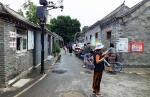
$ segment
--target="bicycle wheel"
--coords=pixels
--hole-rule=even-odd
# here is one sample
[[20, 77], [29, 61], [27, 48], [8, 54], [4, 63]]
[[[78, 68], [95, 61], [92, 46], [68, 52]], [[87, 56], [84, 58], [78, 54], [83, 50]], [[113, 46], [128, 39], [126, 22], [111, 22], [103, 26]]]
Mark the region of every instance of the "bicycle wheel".
[[114, 62], [116, 63], [112, 63], [110, 64], [114, 64], [113, 70], [116, 72], [120, 72], [122, 69], [122, 64], [119, 62]]

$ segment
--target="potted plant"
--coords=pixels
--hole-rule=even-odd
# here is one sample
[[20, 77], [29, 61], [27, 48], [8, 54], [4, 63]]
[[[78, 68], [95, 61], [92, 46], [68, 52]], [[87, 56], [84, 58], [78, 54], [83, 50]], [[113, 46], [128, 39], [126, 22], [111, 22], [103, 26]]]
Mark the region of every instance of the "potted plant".
[[55, 56], [61, 52], [60, 46], [57, 44], [55, 44], [53, 48], [53, 50], [54, 56]]

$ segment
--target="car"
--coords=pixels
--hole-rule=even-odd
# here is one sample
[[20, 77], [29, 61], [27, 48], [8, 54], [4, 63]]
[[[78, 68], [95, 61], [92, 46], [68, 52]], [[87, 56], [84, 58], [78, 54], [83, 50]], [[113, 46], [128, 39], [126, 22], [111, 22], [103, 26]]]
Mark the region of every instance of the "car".
[[72, 44], [73, 52], [75, 50], [76, 44]]

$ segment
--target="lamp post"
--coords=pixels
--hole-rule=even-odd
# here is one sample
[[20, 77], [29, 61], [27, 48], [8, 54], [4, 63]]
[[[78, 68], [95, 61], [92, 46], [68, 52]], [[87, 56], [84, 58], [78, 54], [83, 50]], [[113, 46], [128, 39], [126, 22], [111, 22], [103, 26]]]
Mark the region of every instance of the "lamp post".
[[51, 1], [48, 2], [47, 0], [40, 0], [39, 3], [44, 6], [38, 6], [36, 10], [36, 16], [39, 20], [40, 18], [40, 25], [42, 34], [41, 35], [41, 43], [42, 47], [41, 54], [41, 72], [39, 73], [44, 74], [45, 73], [44, 68], [44, 51], [45, 53], [44, 46], [44, 36], [45, 30], [44, 32], [45, 29], [44, 28], [46, 23], [47, 9], [47, 8], [54, 9], [61, 8], [61, 12], [63, 10], [63, 6], [62, 3], [63, 5], [63, 0], [61, 0], [59, 1], [60, 5], [59, 6], [55, 6], [57, 5], [55, 4]]

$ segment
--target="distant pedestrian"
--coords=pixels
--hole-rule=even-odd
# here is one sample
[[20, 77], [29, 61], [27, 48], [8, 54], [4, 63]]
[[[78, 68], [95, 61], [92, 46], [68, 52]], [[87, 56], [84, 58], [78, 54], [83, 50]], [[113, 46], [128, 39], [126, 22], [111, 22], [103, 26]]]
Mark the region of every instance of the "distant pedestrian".
[[86, 47], [84, 44], [84, 52], [83, 50], [84, 54], [83, 57], [84, 63], [83, 67], [85, 68], [88, 55], [89, 57], [90, 55], [91, 48], [90, 43], [87, 43]]
[[71, 56], [72, 54], [73, 49], [71, 43], [69, 46], [69, 52]]
[[93, 84], [93, 92], [94, 94], [102, 96], [102, 94], [100, 90], [100, 85], [103, 72], [104, 68], [104, 58], [105, 60], [108, 56], [106, 53], [103, 58], [102, 52], [102, 48], [105, 46], [100, 43], [98, 43], [95, 48], [94, 55], [94, 62], [95, 68], [94, 69]]
[[67, 47], [65, 45], [63, 48], [65, 52], [65, 55], [67, 51]]
[[110, 64], [113, 63], [116, 61], [116, 50], [113, 43], [110, 43], [110, 48], [108, 49], [109, 53], [109, 57], [108, 58], [110, 65], [109, 69], [109, 73], [114, 73], [112, 70], [114, 64]]

